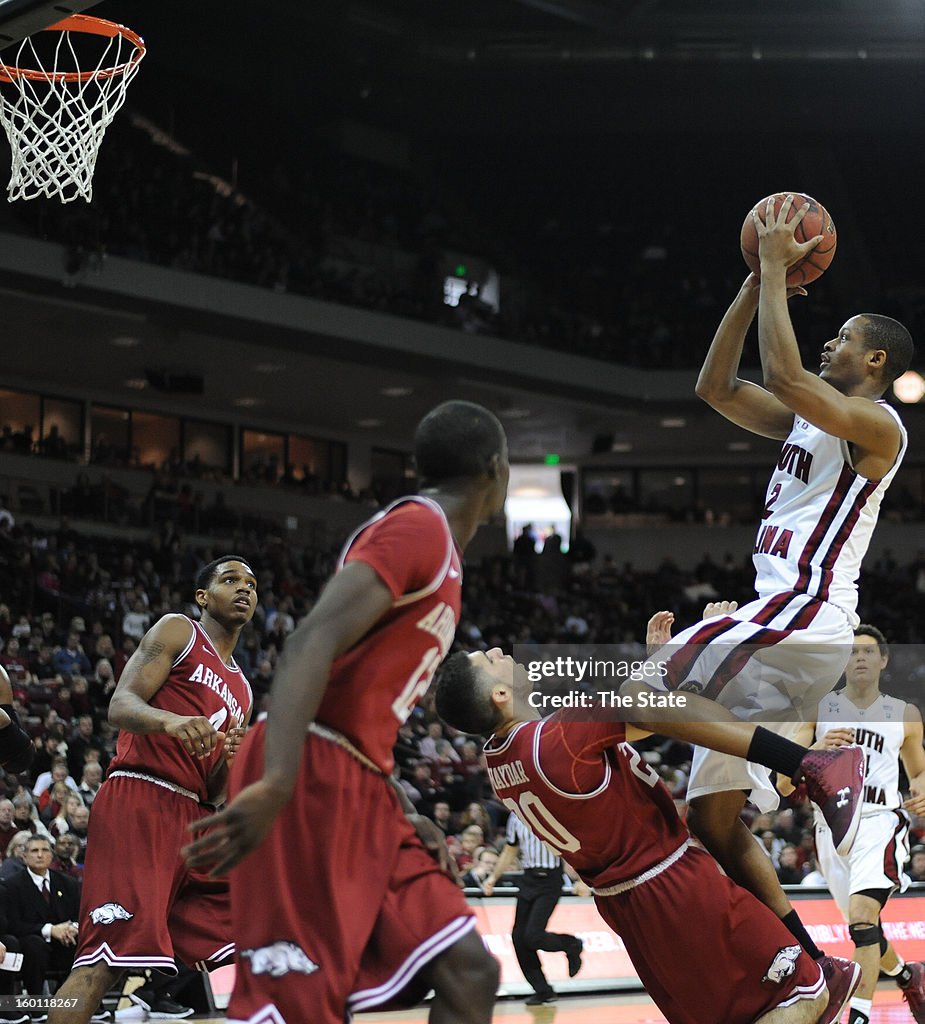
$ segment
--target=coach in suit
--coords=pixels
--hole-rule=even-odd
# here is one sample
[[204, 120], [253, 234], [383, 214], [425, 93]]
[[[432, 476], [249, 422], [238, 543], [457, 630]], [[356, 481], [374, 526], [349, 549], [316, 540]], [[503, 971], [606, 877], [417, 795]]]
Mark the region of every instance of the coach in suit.
[[8, 927], [18, 939], [24, 956], [22, 975], [26, 991], [31, 994], [41, 994], [43, 981], [47, 971], [52, 970], [66, 973], [70, 971], [76, 946], [79, 911], [79, 889], [75, 881], [62, 873], [50, 870], [52, 851], [48, 838], [36, 835], [27, 842], [25, 854], [26, 869], [6, 882]]

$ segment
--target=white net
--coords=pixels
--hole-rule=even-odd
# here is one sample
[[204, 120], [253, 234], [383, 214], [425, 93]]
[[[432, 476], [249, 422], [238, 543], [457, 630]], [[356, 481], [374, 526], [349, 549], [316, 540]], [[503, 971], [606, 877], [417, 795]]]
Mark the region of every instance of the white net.
[[127, 90], [146, 51], [140, 38], [113, 23], [75, 15], [51, 29], [26, 38], [15, 48], [15, 58], [8, 63], [0, 54], [0, 120], [8, 136], [12, 153], [12, 172], [7, 190], [9, 201], [34, 199], [43, 195], [66, 203], [81, 197], [90, 202], [96, 159], [105, 131], [124, 102]]

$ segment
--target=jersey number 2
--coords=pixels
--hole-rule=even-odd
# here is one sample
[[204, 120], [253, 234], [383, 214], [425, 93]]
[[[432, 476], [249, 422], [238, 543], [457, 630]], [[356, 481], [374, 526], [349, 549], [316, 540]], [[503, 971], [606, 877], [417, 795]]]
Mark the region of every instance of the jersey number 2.
[[537, 795], [524, 791], [516, 802], [512, 797], [502, 800], [505, 806], [523, 820], [534, 833], [559, 856], [578, 851], [581, 847], [580, 841], [560, 822], [549, 811]]

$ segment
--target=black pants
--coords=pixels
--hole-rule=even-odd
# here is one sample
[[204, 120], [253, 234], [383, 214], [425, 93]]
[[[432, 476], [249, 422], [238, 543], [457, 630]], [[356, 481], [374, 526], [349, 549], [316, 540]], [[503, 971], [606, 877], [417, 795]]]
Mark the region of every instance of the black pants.
[[515, 917], [512, 934], [512, 941], [519, 966], [525, 978], [537, 993], [548, 994], [553, 990], [543, 973], [537, 951], [559, 951], [564, 952], [573, 946], [577, 939], [574, 935], [553, 933], [546, 930], [546, 926], [561, 895], [561, 870], [552, 870], [546, 875], [528, 870], [522, 876], [516, 903]]
[[26, 992], [33, 995], [41, 995], [44, 980], [47, 972], [54, 971], [66, 976], [72, 968], [76, 946], [65, 946], [55, 940], [47, 942], [39, 935], [28, 935], [20, 939], [21, 950], [23, 954], [22, 979]]

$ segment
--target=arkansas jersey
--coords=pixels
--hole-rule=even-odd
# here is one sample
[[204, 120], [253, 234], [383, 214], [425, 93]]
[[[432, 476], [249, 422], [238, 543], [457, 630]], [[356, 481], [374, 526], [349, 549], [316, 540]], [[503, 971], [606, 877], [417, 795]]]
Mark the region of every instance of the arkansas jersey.
[[905, 714], [906, 702], [881, 693], [868, 708], [859, 708], [846, 696], [844, 690], [830, 694], [820, 702], [815, 733], [817, 739], [821, 739], [828, 731], [837, 728], [854, 728], [856, 742], [864, 750], [866, 764], [864, 798], [862, 816], [886, 809], [897, 809], [903, 804], [899, 789], [899, 765], [900, 751], [905, 739]]
[[[243, 723], [251, 712], [252, 696], [250, 685], [236, 664], [226, 665], [200, 623], [188, 619], [191, 629], [190, 640], [175, 660], [166, 681], [150, 701], [150, 706], [179, 715], [206, 717], [220, 732], [228, 726], [232, 717]], [[158, 777], [196, 793], [202, 803], [207, 801], [208, 778], [222, 756], [220, 749], [203, 759], [196, 759], [186, 752], [179, 740], [160, 733], [135, 734], [122, 730], [119, 734], [116, 751], [110, 770], [136, 771]]]
[[878, 482], [859, 475], [852, 466], [848, 443], [796, 417], [769, 483], [764, 510], [753, 553], [757, 593], [763, 598], [786, 591], [803, 592], [840, 607], [856, 622], [857, 578], [878, 518], [881, 501], [903, 459], [907, 446], [907, 433], [896, 412], [885, 402], [880, 403], [898, 423], [901, 439], [900, 449], [889, 472]]
[[490, 738], [484, 750], [490, 780], [497, 797], [541, 839], [564, 858], [590, 886], [599, 889], [632, 880], [679, 850], [690, 837], [666, 788], [636, 750], [626, 743], [624, 723], [575, 721], [558, 712], [543, 720], [518, 723], [504, 739]]
[[427, 690], [434, 673], [453, 642], [460, 613], [462, 572], [460, 556], [441, 507], [429, 499], [417, 496], [400, 499], [365, 524], [348, 540], [338, 567], [359, 560], [371, 566], [393, 595], [392, 607], [359, 643], [333, 662], [329, 684], [316, 717], [318, 722], [339, 731], [387, 775], [395, 764], [392, 752], [398, 729]]

